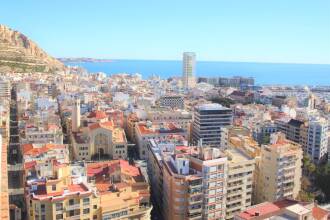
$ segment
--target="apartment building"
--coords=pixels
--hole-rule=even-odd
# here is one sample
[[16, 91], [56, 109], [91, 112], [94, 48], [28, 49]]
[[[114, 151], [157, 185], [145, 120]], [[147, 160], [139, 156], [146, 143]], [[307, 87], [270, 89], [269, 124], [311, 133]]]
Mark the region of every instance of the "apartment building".
[[225, 219], [226, 210], [226, 203], [227, 159], [225, 155], [221, 153], [220, 149], [205, 147], [195, 147], [153, 144], [148, 145], [148, 171], [150, 182], [158, 184], [151, 184], [152, 190], [152, 198], [156, 200], [160, 217], [164, 219]]
[[0, 136], [0, 219], [4, 220], [8, 220], [10, 219], [9, 212], [9, 203], [8, 184], [8, 172], [7, 165], [7, 150], [8, 144], [6, 139], [3, 139], [1, 133]]
[[111, 161], [99, 162], [87, 164], [87, 171], [88, 181], [97, 191], [99, 195], [102, 219], [137, 219], [144, 220], [150, 219], [150, 212], [152, 208], [150, 202], [149, 186], [142, 173], [140, 168], [134, 166], [123, 160], [113, 160]]
[[50, 143], [63, 144], [63, 134], [62, 129], [58, 125], [52, 124], [41, 126], [36, 125], [32, 124], [26, 124], [25, 129], [25, 130], [20, 136], [20, 140], [22, 144], [31, 143]]
[[52, 219], [61, 220], [59, 219], [76, 220], [83, 219], [85, 220], [96, 219], [101, 219], [99, 203], [99, 199], [95, 191], [84, 182], [76, 183], [70, 178], [69, 171], [69, 166], [62, 164], [57, 164], [52, 175], [44, 176], [38, 179], [31, 179], [26, 182], [26, 204], [28, 216], [29, 219], [34, 219], [45, 220]]
[[145, 122], [138, 122], [135, 126], [135, 138], [137, 145], [140, 159], [148, 159], [147, 146], [149, 142], [149, 140], [154, 139], [164, 139], [164, 140], [170, 135], [180, 135], [187, 139], [188, 135], [188, 132], [179, 126], [175, 123], [160, 123], [158, 124], [150, 122], [152, 121], [149, 121]]
[[271, 140], [269, 145], [262, 145], [260, 157], [258, 177], [257, 178], [256, 197], [257, 202], [274, 201], [284, 198], [297, 198], [301, 186], [302, 166], [302, 150], [301, 145], [286, 139], [283, 133], [278, 132], [271, 135]]
[[260, 144], [262, 144], [266, 142], [269, 138], [271, 134], [277, 132], [278, 128], [276, 125], [273, 121], [263, 121], [265, 122], [258, 123], [258, 124], [254, 126], [253, 131], [253, 138]]
[[10, 97], [11, 93], [11, 85], [10, 81], [6, 80], [0, 78], [0, 96], [1, 98]]
[[301, 144], [302, 142], [302, 134], [304, 127], [305, 129], [305, 124], [303, 121], [295, 119], [278, 119], [274, 121], [277, 127], [277, 130], [285, 134], [287, 139], [295, 142]]
[[134, 166], [123, 160], [116, 160], [91, 163], [68, 164], [59, 162], [55, 159], [44, 159], [44, 163], [33, 161], [24, 163], [26, 190], [25, 188], [26, 199], [26, 203], [29, 219], [79, 220], [123, 219], [131, 220], [136, 219], [145, 220], [150, 219], [150, 212], [152, 208], [150, 204], [150, 199], [149, 186], [144, 177], [140, 168]]
[[161, 97], [159, 100], [159, 105], [162, 107], [168, 107], [178, 109], [184, 109], [184, 98], [182, 96], [178, 95], [168, 95]]
[[166, 108], [155, 108], [157, 109], [152, 109], [147, 111], [147, 119], [153, 122], [154, 123], [171, 122], [175, 123], [184, 129], [188, 131], [190, 127], [190, 125], [192, 121], [192, 114], [189, 112], [184, 110], [178, 109], [174, 110]]
[[325, 118], [319, 117], [313, 117], [309, 119], [308, 126], [303, 135], [304, 136], [306, 137], [306, 141], [303, 144], [305, 152], [307, 153], [314, 162], [319, 163], [327, 159], [326, 157], [328, 148], [328, 139], [329, 122]]
[[227, 127], [232, 125], [233, 117], [232, 110], [228, 108], [222, 106], [219, 104], [212, 103], [214, 104], [205, 104], [196, 106], [194, 110], [192, 132], [192, 139], [195, 144], [202, 140], [204, 146], [208, 146], [220, 148], [224, 148], [225, 147], [220, 145], [225, 145], [226, 140], [228, 135]]
[[228, 164], [228, 175], [227, 179], [226, 210], [226, 219], [233, 219], [235, 214], [244, 210], [252, 204], [252, 200], [254, 179], [255, 163], [255, 159], [245, 152], [236, 147], [232, 147], [230, 146], [225, 152], [227, 156]]

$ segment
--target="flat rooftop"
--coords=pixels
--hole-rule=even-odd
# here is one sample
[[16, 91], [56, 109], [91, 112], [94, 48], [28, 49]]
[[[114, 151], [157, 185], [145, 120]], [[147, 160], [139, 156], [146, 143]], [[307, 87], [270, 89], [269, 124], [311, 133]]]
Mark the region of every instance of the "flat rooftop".
[[229, 108], [223, 106], [217, 103], [208, 103], [206, 104], [202, 104], [195, 107], [199, 110], [229, 110]]

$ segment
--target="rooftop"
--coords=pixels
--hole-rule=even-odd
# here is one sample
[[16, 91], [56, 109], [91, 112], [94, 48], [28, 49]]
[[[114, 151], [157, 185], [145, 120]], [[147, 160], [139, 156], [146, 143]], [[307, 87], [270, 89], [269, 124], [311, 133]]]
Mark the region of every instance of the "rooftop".
[[229, 108], [227, 108], [217, 103], [206, 103], [208, 104], [204, 104], [196, 106], [197, 109], [200, 110], [229, 110]]

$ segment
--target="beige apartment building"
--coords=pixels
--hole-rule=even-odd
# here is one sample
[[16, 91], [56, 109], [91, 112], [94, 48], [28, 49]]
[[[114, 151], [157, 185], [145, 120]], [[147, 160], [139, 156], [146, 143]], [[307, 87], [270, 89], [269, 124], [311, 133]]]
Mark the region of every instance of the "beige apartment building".
[[253, 181], [255, 168], [255, 159], [243, 151], [238, 148], [233, 147], [229, 147], [226, 151], [227, 158], [228, 162], [228, 174], [227, 183], [226, 206], [226, 219], [233, 219], [235, 214], [244, 210], [248, 207], [251, 206], [252, 200]]
[[[76, 165], [72, 164], [51, 163], [53, 173], [39, 178], [26, 178], [26, 204], [28, 215], [28, 219], [39, 220], [107, 220], [111, 219], [134, 220], [146, 220], [150, 219], [150, 212], [152, 208], [149, 201], [149, 186], [144, 177], [140, 168], [130, 165], [128, 161], [120, 160], [112, 160], [108, 161]], [[28, 173], [32, 174], [36, 168], [32, 166], [24, 166]]]
[[95, 191], [85, 183], [75, 183], [70, 176], [70, 167], [63, 164], [57, 164], [52, 176], [45, 177], [36, 181], [26, 181], [26, 204], [28, 216], [29, 219], [40, 220], [47, 220], [49, 219], [60, 220], [64, 219], [69, 220], [77, 220], [81, 219], [85, 220], [96, 219], [94, 220], [100, 219], [100, 214], [99, 199], [96, 195]]
[[279, 132], [271, 135], [271, 143], [268, 145], [262, 145], [261, 150], [261, 157], [259, 166], [259, 170], [257, 182], [256, 193], [258, 203], [266, 201], [272, 202], [284, 198], [297, 198], [301, 186], [302, 166], [302, 159], [303, 153], [301, 145], [286, 139], [284, 134]]

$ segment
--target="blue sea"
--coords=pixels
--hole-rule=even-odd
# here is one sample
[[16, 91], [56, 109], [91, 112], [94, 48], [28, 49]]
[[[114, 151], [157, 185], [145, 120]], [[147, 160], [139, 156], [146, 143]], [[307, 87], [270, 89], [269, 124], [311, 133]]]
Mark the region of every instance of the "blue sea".
[[[277, 84], [290, 85], [314, 85], [330, 86], [330, 65], [324, 64], [291, 64], [269, 63], [236, 62], [224, 62], [198, 61], [196, 65], [196, 75], [202, 77], [226, 77], [237, 76], [254, 77], [257, 85], [273, 85]], [[120, 73], [140, 73], [145, 79], [153, 75], [157, 75], [164, 79], [176, 76], [181, 76], [182, 68], [182, 61], [169, 61], [147, 60], [114, 60], [110, 62], [68, 62], [67, 65], [84, 67], [86, 69], [90, 72], [103, 72], [109, 75]]]

